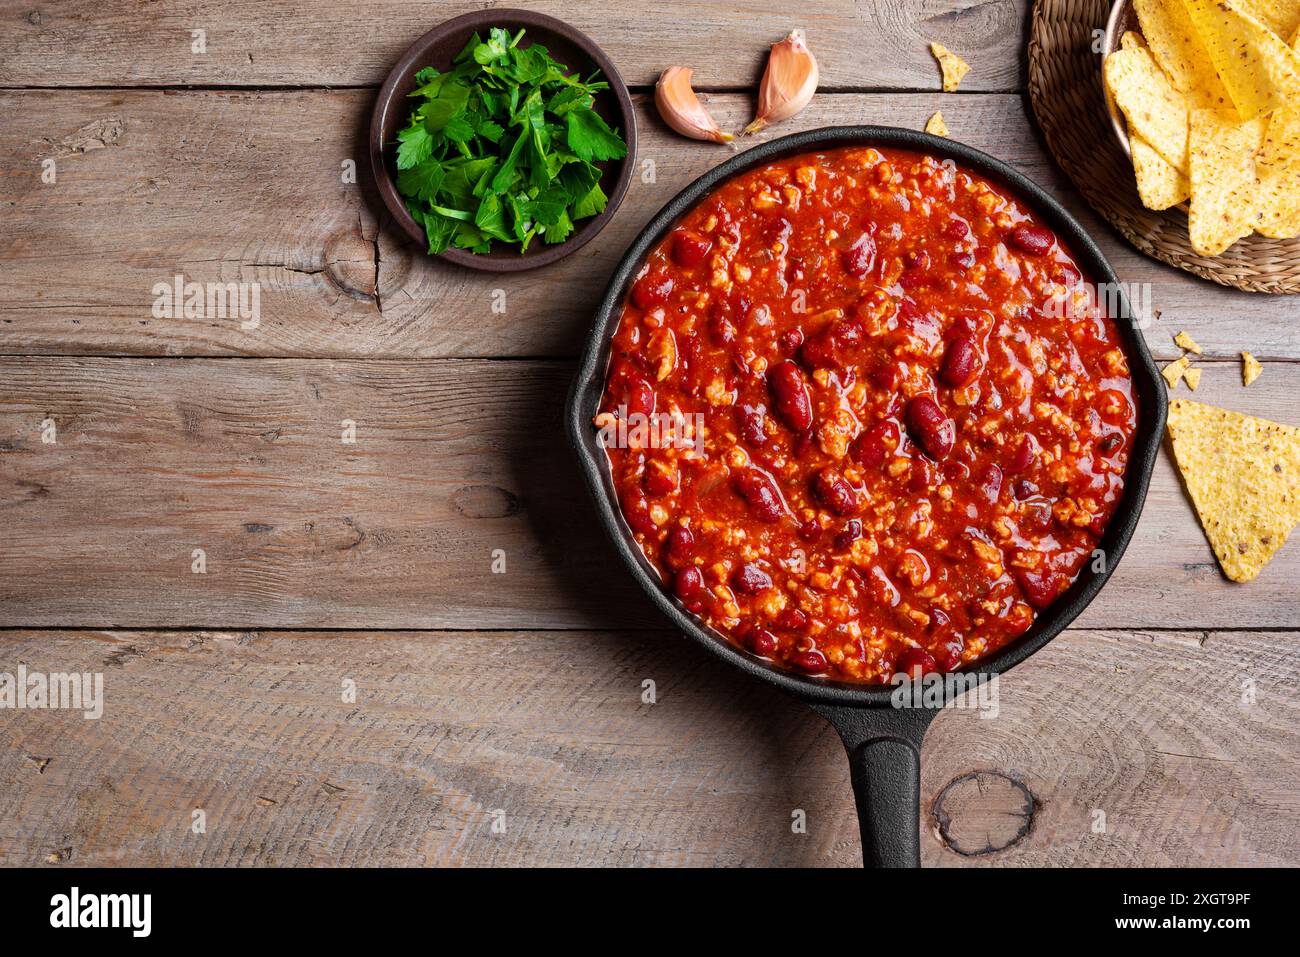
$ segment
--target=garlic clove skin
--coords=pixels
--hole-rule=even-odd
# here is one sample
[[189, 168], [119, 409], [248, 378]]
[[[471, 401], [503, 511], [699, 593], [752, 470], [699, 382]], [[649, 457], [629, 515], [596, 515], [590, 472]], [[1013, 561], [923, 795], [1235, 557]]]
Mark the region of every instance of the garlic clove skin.
[[692, 68], [674, 66], [666, 69], [661, 75], [656, 85], [655, 102], [660, 115], [671, 128], [682, 135], [693, 139], [723, 143], [733, 140], [733, 135], [722, 131], [700, 102], [691, 85]]
[[793, 30], [786, 38], [772, 46], [767, 66], [761, 84], [756, 118], [745, 128], [742, 135], [755, 133], [769, 125], [791, 118], [807, 105], [820, 82], [817, 61], [808, 48], [802, 30]]

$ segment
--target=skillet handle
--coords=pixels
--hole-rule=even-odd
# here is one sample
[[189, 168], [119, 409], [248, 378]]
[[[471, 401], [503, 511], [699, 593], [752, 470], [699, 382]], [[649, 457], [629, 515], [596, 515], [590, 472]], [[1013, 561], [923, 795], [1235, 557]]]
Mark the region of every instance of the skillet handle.
[[852, 787], [855, 795], [861, 832], [864, 866], [875, 868], [920, 867], [919, 819], [920, 807], [920, 745], [925, 732], [936, 711], [930, 708], [874, 709], [816, 706], [816, 710], [827, 718], [840, 734], [849, 756]]

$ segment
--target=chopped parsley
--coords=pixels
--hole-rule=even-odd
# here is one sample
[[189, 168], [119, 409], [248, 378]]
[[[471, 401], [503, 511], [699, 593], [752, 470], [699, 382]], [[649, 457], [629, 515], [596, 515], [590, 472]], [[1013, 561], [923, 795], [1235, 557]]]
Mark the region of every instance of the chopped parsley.
[[485, 41], [476, 33], [445, 73], [429, 66], [416, 73], [417, 88], [409, 95], [417, 101], [405, 128], [398, 133], [396, 185], [414, 219], [425, 228], [431, 255], [452, 247], [487, 253], [493, 241], [519, 246], [522, 254], [538, 236], [544, 243], [560, 243], [570, 237], [575, 221], [598, 214], [607, 205], [597, 162], [622, 158], [628, 152], [624, 139], [593, 110], [594, 94], [609, 87], [596, 73], [586, 80], [571, 75], [538, 43], [521, 49], [522, 29], [512, 36], [502, 28], [491, 28]]

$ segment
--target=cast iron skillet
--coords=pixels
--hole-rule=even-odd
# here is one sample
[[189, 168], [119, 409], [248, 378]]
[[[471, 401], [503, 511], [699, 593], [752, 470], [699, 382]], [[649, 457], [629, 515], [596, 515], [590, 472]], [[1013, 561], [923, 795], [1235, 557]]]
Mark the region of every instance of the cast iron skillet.
[[[919, 744], [937, 708], [895, 708], [891, 704], [892, 685], [855, 685], [793, 674], [738, 649], [683, 609], [660, 584], [658, 574], [646, 560], [619, 511], [607, 458], [592, 422], [601, 399], [613, 335], [627, 291], [651, 251], [683, 215], [728, 178], [778, 158], [849, 145], [891, 146], [951, 158], [962, 166], [1001, 183], [1027, 202], [1072, 252], [1090, 279], [1116, 290], [1122, 318], [1133, 315], [1108, 261], [1079, 224], [1047, 193], [1006, 164], [960, 143], [915, 131], [889, 127], [855, 126], [816, 129], [767, 142], [735, 157], [702, 176], [671, 200], [638, 236], [619, 264], [597, 313], [591, 337], [569, 395], [566, 423], [602, 522], [629, 570], [660, 610], [698, 644], [729, 663], [800, 698], [832, 723], [847, 746], [861, 829], [864, 861], [868, 866], [919, 866]], [[1072, 587], [1039, 616], [1025, 635], [971, 669], [992, 678], [1026, 659], [1063, 630], [1095, 597], [1120, 559], [1138, 521], [1163, 431], [1167, 408], [1166, 395], [1139, 329], [1131, 318], [1116, 319], [1133, 379], [1138, 422], [1121, 500], [1098, 546], [1105, 552], [1104, 570], [1097, 572], [1090, 561]]]

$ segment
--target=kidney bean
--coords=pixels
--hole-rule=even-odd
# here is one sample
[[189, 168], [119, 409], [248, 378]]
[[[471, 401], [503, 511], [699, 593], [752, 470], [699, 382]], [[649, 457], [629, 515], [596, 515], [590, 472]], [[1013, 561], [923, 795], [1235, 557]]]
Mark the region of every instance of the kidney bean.
[[759, 469], [748, 467], [733, 472], [732, 482], [735, 489], [746, 501], [757, 518], [766, 522], [776, 522], [784, 512], [783, 502], [775, 484], [771, 478]]
[[795, 432], [805, 432], [812, 426], [813, 416], [811, 399], [803, 372], [792, 360], [785, 360], [772, 367], [768, 374], [768, 382], [773, 395], [776, 414]]
[[1050, 505], [1046, 502], [1029, 502], [1022, 508], [1022, 523], [1027, 528], [1045, 532], [1051, 525], [1053, 516]]
[[817, 335], [809, 338], [804, 344], [799, 357], [811, 368], [843, 368], [846, 364], [845, 353], [861, 344], [866, 333], [860, 322], [851, 318], [844, 318], [836, 321]]
[[964, 271], [972, 268], [975, 264], [975, 257], [973, 253], [966, 251], [951, 254], [948, 258], [949, 263]]
[[814, 489], [819, 499], [836, 514], [843, 516], [855, 510], [858, 504], [858, 495], [851, 485], [835, 469], [827, 468], [818, 473], [814, 482]]
[[650, 464], [646, 469], [643, 479], [643, 485], [647, 493], [657, 498], [674, 492], [678, 488], [679, 474], [676, 467], [661, 468]]
[[824, 368], [837, 368], [841, 367], [841, 361], [837, 353], [834, 340], [828, 330], [806, 340], [800, 351], [800, 357], [804, 363], [813, 369]]
[[866, 468], [874, 469], [879, 468], [898, 446], [899, 435], [896, 426], [889, 420], [877, 424], [857, 437], [850, 448], [850, 455], [854, 461]]
[[1023, 501], [1039, 494], [1040, 490], [1038, 486], [1034, 482], [1024, 479], [1019, 479], [1014, 484], [1013, 489], [1015, 497], [1019, 501]]
[[1046, 572], [1039, 572], [1027, 569], [1014, 569], [1014, 575], [1023, 592], [1028, 603], [1036, 609], [1041, 610], [1049, 606], [1055, 598], [1058, 591], [1056, 582], [1051, 574]]
[[1057, 263], [1053, 269], [1052, 278], [1054, 282], [1067, 287], [1077, 284], [1081, 278], [1079, 271], [1074, 267], [1067, 263]]
[[940, 671], [947, 672], [951, 671], [957, 667], [961, 661], [962, 648], [959, 643], [950, 643], [941, 647], [944, 655], [942, 662], [938, 666]]
[[770, 657], [777, 649], [778, 639], [769, 631], [760, 627], [753, 627], [746, 637], [746, 643], [749, 649], [753, 654], [763, 657]]
[[1008, 474], [1014, 475], [1018, 474], [1028, 468], [1038, 451], [1037, 443], [1033, 436], [1028, 434], [1023, 437], [1006, 470]]
[[768, 439], [764, 429], [765, 415], [761, 407], [756, 407], [746, 404], [735, 407], [735, 412], [739, 435], [742, 440], [748, 444], [755, 447], [764, 445]]
[[958, 219], [954, 219], [944, 228], [944, 234], [948, 239], [959, 240], [966, 238], [970, 232], [969, 226], [962, 220]]
[[996, 503], [1000, 493], [1003, 477], [1002, 471], [996, 464], [990, 463], [981, 470], [978, 481], [979, 487], [986, 499], [991, 503]]
[[632, 292], [632, 301], [637, 308], [647, 311], [661, 305], [667, 301], [673, 289], [674, 283], [672, 277], [665, 274], [652, 271], [643, 276], [635, 282]]
[[634, 532], [649, 536], [655, 533], [657, 529], [649, 514], [649, 508], [646, 499], [640, 494], [625, 494], [622, 500], [622, 511], [629, 526]]
[[821, 652], [813, 651], [792, 653], [788, 660], [792, 667], [807, 674], [814, 675], [822, 673], [827, 669], [827, 660]]
[[870, 373], [870, 379], [873, 385], [883, 392], [890, 392], [897, 388], [901, 377], [901, 370], [898, 362], [886, 361], [874, 367]]
[[784, 352], [789, 353], [794, 353], [798, 351], [805, 341], [803, 331], [797, 328], [786, 330], [780, 337], [780, 345]]
[[1010, 231], [1007, 238], [1012, 245], [1028, 255], [1037, 256], [1042, 256], [1051, 248], [1055, 241], [1053, 233], [1045, 228], [1028, 224], [1021, 224]]
[[897, 673], [907, 675], [914, 680], [918, 677], [917, 670], [922, 674], [930, 673], [936, 670], [937, 664], [934, 657], [919, 647], [907, 647], [899, 655], [896, 661], [895, 668]]
[[834, 540], [834, 548], [838, 551], [845, 551], [856, 541], [862, 538], [862, 525], [860, 520], [855, 518], [847, 521], [842, 531], [838, 533]]
[[874, 238], [868, 233], [863, 233], [853, 244], [841, 252], [841, 260], [844, 270], [852, 276], [859, 279], [865, 278], [871, 271], [874, 266], [877, 254], [877, 248]]
[[800, 539], [807, 543], [815, 543], [821, 537], [821, 530], [816, 521], [809, 520], [800, 524], [797, 530]]
[[648, 380], [640, 376], [630, 375], [627, 380], [626, 391], [626, 407], [629, 415], [639, 415], [647, 417], [653, 415], [656, 405], [656, 395], [653, 387]]
[[696, 266], [706, 257], [712, 246], [712, 242], [708, 238], [688, 229], [678, 229], [673, 233], [672, 258], [678, 264], [687, 268]]
[[788, 605], [777, 617], [776, 624], [778, 628], [788, 631], [801, 631], [807, 627], [809, 619], [806, 613], [799, 609]]
[[745, 563], [734, 572], [731, 579], [731, 584], [736, 591], [746, 595], [753, 595], [765, 589], [772, 587], [772, 578], [755, 563]]
[[940, 371], [940, 380], [954, 388], [963, 388], [974, 382], [981, 370], [982, 365], [978, 349], [973, 339], [963, 336], [952, 339], [945, 353]]
[[1097, 448], [1104, 455], [1108, 455], [1112, 453], [1123, 444], [1124, 439], [1122, 434], [1116, 432], [1108, 435], [1099, 442]]
[[685, 602], [693, 601], [699, 598], [704, 590], [704, 582], [703, 575], [698, 566], [688, 565], [677, 572], [674, 579], [674, 592], [678, 598]]
[[736, 339], [736, 329], [726, 316], [719, 313], [711, 314], [708, 323], [709, 336], [716, 345], [724, 347], [730, 346]]
[[927, 252], [921, 250], [907, 253], [903, 258], [904, 271], [899, 279], [899, 283], [903, 288], [910, 289], [923, 284], [926, 279], [926, 274], [930, 267], [931, 261]]
[[955, 443], [955, 423], [948, 418], [932, 397], [920, 394], [909, 401], [906, 412], [909, 429], [923, 449], [932, 459], [941, 460], [950, 454]]
[[938, 470], [924, 457], [913, 458], [908, 469], [906, 487], [908, 491], [917, 494], [922, 494], [932, 489], [937, 482], [936, 474]]
[[666, 543], [667, 553], [670, 561], [676, 564], [680, 564], [690, 559], [694, 553], [696, 544], [694, 536], [688, 527], [677, 525], [669, 533]]
[[865, 337], [865, 330], [861, 322], [852, 318], [844, 318], [836, 321], [832, 328], [832, 335], [838, 349], [842, 351], [855, 347], [861, 344]]

